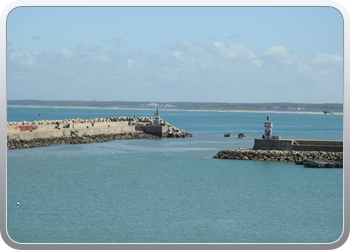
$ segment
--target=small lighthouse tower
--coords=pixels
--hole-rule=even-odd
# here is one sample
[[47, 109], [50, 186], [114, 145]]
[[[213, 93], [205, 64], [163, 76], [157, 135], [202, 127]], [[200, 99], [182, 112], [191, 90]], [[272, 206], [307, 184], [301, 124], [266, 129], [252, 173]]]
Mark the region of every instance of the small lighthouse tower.
[[273, 124], [270, 120], [270, 118], [271, 117], [267, 116], [267, 122], [264, 123], [265, 131], [265, 136], [264, 138], [266, 139], [270, 139], [270, 136], [272, 136], [272, 130]]
[[158, 111], [158, 107], [157, 110], [155, 114], [154, 113], [155, 119], [155, 125], [160, 125], [160, 115]]

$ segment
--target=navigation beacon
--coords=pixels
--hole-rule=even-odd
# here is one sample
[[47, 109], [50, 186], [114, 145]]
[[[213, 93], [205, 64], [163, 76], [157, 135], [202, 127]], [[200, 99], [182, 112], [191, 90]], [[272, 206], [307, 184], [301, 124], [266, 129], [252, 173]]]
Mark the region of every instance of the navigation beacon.
[[271, 117], [267, 116], [267, 122], [264, 123], [265, 131], [265, 135], [264, 139], [270, 139], [270, 136], [272, 136], [272, 130], [273, 124], [274, 123], [270, 122], [270, 118]]
[[155, 123], [153, 124], [157, 125], [160, 125], [160, 113], [158, 111], [158, 107], [157, 110], [155, 114], [154, 113], [155, 119]]

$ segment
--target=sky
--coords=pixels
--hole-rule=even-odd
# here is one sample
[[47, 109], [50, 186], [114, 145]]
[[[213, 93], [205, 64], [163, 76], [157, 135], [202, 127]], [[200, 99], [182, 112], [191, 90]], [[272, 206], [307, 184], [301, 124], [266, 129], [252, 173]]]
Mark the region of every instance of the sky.
[[343, 103], [343, 18], [339, 11], [331, 7], [19, 7], [10, 12], [7, 19], [7, 99], [70, 100], [168, 102], [176, 101], [250, 103], [271, 102], [326, 103]]

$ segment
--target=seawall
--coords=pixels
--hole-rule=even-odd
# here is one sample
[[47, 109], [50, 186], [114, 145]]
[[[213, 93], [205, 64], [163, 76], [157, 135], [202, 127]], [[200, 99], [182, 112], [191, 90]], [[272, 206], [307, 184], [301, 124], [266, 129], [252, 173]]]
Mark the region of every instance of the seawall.
[[296, 140], [288, 139], [255, 139], [254, 146], [253, 148], [257, 150], [287, 150], [292, 151], [290, 150], [299, 151], [317, 151], [338, 152], [343, 152], [343, 141], [337, 141], [315, 140], [302, 140], [294, 139]]
[[178, 138], [193, 137], [191, 134], [175, 127], [163, 120], [161, 120], [159, 125], [155, 125], [153, 117], [123, 117], [105, 118], [83, 119], [45, 120], [30, 122], [25, 121], [21, 122], [7, 122], [7, 149], [34, 147], [61, 144], [67, 144], [88, 143], [124, 139], [157, 138]]
[[154, 135], [146, 134], [141, 131], [134, 131], [129, 133], [109, 134], [101, 134], [95, 135], [83, 134], [81, 135], [73, 132], [71, 136], [64, 136], [40, 138], [26, 139], [12, 139], [7, 141], [7, 149], [31, 148], [36, 147], [65, 144], [81, 144], [90, 143], [105, 142], [113, 140], [119, 140], [142, 139], [152, 139], [161, 138]]

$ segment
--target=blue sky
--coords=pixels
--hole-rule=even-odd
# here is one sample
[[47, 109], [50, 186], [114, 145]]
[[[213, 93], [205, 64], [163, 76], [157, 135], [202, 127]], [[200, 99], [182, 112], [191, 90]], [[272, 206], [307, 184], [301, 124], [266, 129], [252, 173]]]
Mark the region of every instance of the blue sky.
[[282, 102], [343, 103], [343, 20], [340, 12], [330, 7], [113, 7], [20, 7], [10, 12], [7, 21], [7, 99], [74, 100], [94, 100], [153, 101], [246, 102]]

